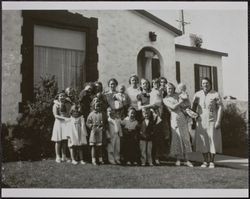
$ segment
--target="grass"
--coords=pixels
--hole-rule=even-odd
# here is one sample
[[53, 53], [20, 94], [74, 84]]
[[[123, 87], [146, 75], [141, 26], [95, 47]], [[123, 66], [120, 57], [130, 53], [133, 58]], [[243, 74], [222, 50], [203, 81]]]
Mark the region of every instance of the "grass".
[[82, 165], [73, 165], [69, 163], [55, 163], [54, 159], [50, 159], [46, 160], [32, 162], [26, 161], [3, 163], [2, 179], [3, 187], [18, 188], [164, 188], [169, 189], [176, 188], [180, 189], [185, 188], [217, 188], [221, 189], [228, 188], [236, 188], [234, 189], [248, 188], [248, 171], [223, 167], [216, 167], [215, 169], [201, 168], [196, 164], [194, 168], [185, 167], [185, 166], [178, 167], [174, 166], [174, 162], [168, 162], [161, 166], [148, 167], [132, 166], [108, 165], [94, 166], [90, 164]]

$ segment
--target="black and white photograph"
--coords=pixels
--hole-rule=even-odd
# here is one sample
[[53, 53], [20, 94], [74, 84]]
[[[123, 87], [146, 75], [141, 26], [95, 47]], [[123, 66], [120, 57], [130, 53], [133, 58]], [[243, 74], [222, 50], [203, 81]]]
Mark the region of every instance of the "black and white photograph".
[[249, 182], [248, 83], [248, 2], [116, 2], [72, 2], [68, 1], [56, 2], [3, 1], [1, 16], [2, 21], [1, 90], [1, 197], [198, 197], [248, 197]]

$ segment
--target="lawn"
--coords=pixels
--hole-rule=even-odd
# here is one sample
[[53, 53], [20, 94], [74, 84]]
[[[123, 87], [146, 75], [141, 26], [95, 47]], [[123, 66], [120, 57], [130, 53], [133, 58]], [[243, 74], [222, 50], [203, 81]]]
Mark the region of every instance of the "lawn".
[[14, 188], [165, 188], [169, 189], [176, 188], [199, 188], [218, 188], [222, 189], [227, 188], [244, 189], [248, 188], [248, 171], [223, 167], [216, 167], [215, 169], [201, 168], [195, 162], [195, 167], [191, 168], [183, 166], [179, 167], [174, 166], [174, 162], [167, 162], [163, 165], [150, 167], [107, 165], [94, 166], [90, 164], [82, 165], [73, 165], [69, 163], [63, 163], [59, 164], [51, 159], [32, 162], [26, 161], [3, 163], [2, 166], [2, 176], [3, 186]]

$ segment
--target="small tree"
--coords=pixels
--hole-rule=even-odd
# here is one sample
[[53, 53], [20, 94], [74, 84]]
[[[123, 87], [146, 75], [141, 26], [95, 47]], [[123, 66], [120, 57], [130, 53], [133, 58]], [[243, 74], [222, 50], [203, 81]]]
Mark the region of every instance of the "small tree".
[[[41, 78], [40, 82], [36, 85], [34, 90], [35, 98], [32, 102], [26, 102], [23, 113], [18, 119], [18, 124], [14, 128], [13, 132], [13, 136], [11, 139], [7, 137], [5, 141], [7, 143], [11, 143], [13, 151], [15, 152], [18, 160], [37, 159], [46, 157], [50, 157], [53, 152], [53, 144], [51, 141], [51, 137], [53, 126], [54, 121], [54, 117], [52, 111], [53, 101], [57, 93], [58, 89], [57, 83], [54, 76], [46, 76]], [[12, 158], [6, 158], [6, 160], [11, 159], [12, 161]], [[4, 151], [10, 150], [9, 148]]]

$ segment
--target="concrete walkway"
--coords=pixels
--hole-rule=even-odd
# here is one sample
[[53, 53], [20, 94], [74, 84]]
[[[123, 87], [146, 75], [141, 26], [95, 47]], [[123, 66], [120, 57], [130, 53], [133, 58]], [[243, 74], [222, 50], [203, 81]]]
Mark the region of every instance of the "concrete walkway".
[[[232, 168], [248, 170], [249, 162], [248, 158], [242, 158], [230, 156], [224, 155], [216, 154], [215, 159], [215, 165]], [[200, 162], [202, 163], [203, 161], [203, 157], [201, 153], [195, 152], [193, 152], [189, 154], [189, 158], [191, 161]]]

